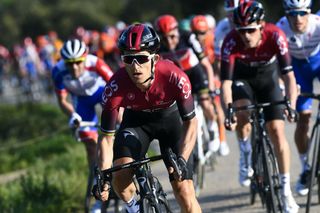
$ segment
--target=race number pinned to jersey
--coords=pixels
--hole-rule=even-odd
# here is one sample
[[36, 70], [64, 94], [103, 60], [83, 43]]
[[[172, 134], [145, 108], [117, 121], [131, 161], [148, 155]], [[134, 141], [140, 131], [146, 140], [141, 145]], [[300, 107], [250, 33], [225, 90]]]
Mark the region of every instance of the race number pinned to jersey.
[[178, 74], [173, 72], [171, 72], [169, 80], [169, 82], [175, 85], [181, 90], [184, 95], [184, 98], [187, 99], [188, 99], [191, 94], [191, 86], [190, 84], [185, 77], [181, 76], [183, 77], [178, 76]]
[[118, 86], [115, 80], [112, 81], [108, 84], [105, 86], [104, 92], [102, 98], [102, 103], [105, 104], [106, 104], [107, 100], [108, 102], [108, 98], [110, 98], [113, 94], [113, 93], [117, 91], [119, 87]]

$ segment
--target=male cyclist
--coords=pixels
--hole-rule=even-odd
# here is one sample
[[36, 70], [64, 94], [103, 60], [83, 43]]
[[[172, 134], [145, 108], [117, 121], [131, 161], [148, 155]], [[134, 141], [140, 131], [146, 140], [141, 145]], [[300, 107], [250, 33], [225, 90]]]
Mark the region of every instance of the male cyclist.
[[225, 37], [234, 27], [232, 15], [233, 14], [233, 10], [240, 4], [244, 2], [246, 0], [225, 0], [224, 3], [224, 9], [227, 15], [228, 16], [219, 21], [215, 30], [214, 45], [215, 59], [215, 72], [220, 73], [220, 64], [221, 54], [220, 56], [222, 44]]
[[[320, 78], [320, 17], [314, 14], [311, 14], [311, 0], [283, 0], [283, 5], [286, 16], [281, 18], [277, 24], [286, 34], [290, 52], [292, 59], [292, 65], [297, 82], [301, 87], [301, 92], [312, 93], [313, 91], [313, 81], [316, 77]], [[309, 125], [312, 112], [312, 99], [310, 98], [299, 97], [297, 103], [297, 110], [299, 113], [299, 120], [298, 120], [295, 132], [295, 141], [300, 157], [302, 167], [302, 171], [299, 179], [296, 185], [296, 190], [299, 195], [306, 195], [308, 192], [308, 185], [307, 180], [309, 179], [310, 169], [307, 160], [308, 146], [309, 148], [308, 140], [309, 141], [308, 137]]]
[[[297, 93], [295, 77], [293, 73], [285, 35], [278, 27], [263, 21], [264, 15], [264, 10], [261, 3], [254, 1], [249, 1], [243, 3], [236, 8], [233, 13], [233, 21], [235, 25], [235, 29], [230, 32], [224, 40], [221, 52], [221, 73], [223, 96], [223, 100], [226, 105], [241, 106], [251, 104], [254, 98], [258, 102], [271, 102], [284, 100], [278, 83], [278, 69], [279, 67], [286, 86], [286, 93], [294, 110], [295, 106]], [[265, 113], [266, 127], [274, 146], [279, 166], [282, 187], [281, 189], [285, 212], [298, 212], [299, 207], [293, 198], [290, 186], [290, 149], [284, 133], [284, 126], [283, 107], [278, 105], [264, 108]], [[236, 116], [236, 125], [227, 119], [226, 122], [226, 127], [233, 130], [236, 128], [239, 141], [245, 152], [240, 154], [240, 181], [245, 185], [250, 186], [250, 177], [254, 174], [251, 165], [251, 156], [252, 148], [249, 140], [251, 127], [248, 118], [250, 113], [241, 111]]]
[[179, 31], [177, 19], [171, 15], [162, 15], [156, 19], [155, 27], [161, 38], [161, 46], [159, 52], [162, 58], [171, 60], [184, 71], [187, 73], [192, 85], [192, 93], [199, 95], [199, 101], [203, 109], [204, 114], [208, 121], [208, 127], [210, 135], [209, 150], [214, 152], [218, 151], [220, 143], [217, 135], [214, 135], [214, 130], [217, 126], [213, 105], [209, 96], [209, 91], [214, 91], [214, 76], [213, 69], [200, 44], [193, 33], [183, 31]]
[[[113, 165], [116, 166], [144, 158], [152, 139], [158, 139], [161, 151], [164, 156], [166, 148], [171, 147], [178, 157], [178, 163], [183, 175], [178, 177], [176, 172], [170, 171], [169, 177], [176, 199], [180, 206], [182, 212], [202, 212], [195, 196], [192, 178], [192, 162], [189, 158], [195, 143], [197, 124], [191, 91], [191, 85], [187, 76], [169, 60], [160, 60], [160, 56], [156, 53], [160, 44], [159, 38], [155, 31], [150, 26], [143, 24], [129, 25], [118, 38], [118, 47], [121, 52], [121, 57], [125, 67], [116, 72], [105, 88], [103, 99], [104, 105], [101, 120], [101, 130], [104, 134], [100, 146], [101, 151], [100, 162], [100, 168], [104, 170], [110, 168], [113, 160]], [[132, 181], [133, 170], [127, 169], [114, 173], [112, 177], [112, 184], [119, 197], [125, 201], [127, 212], [139, 212], [139, 206], [134, 197], [135, 187]], [[115, 135], [115, 125], [119, 107], [125, 108], [120, 128]], [[101, 195], [100, 199], [108, 200], [108, 183]], [[166, 167], [170, 168], [170, 163], [165, 155], [164, 160]]]
[[[110, 79], [113, 74], [108, 65], [93, 55], [88, 54], [88, 49], [84, 42], [77, 39], [73, 39], [65, 42], [61, 50], [61, 55], [62, 59], [56, 64], [52, 71], [52, 76], [54, 83], [58, 102], [61, 109], [69, 118], [69, 124], [70, 128], [77, 128], [81, 121], [98, 122], [98, 120], [94, 106], [102, 102], [102, 96], [106, 82]], [[97, 128], [93, 127], [80, 127], [79, 135], [82, 142], [84, 142], [86, 149], [89, 169], [92, 169], [95, 164], [96, 158], [96, 148], [98, 137]], [[72, 104], [68, 98], [68, 94], [72, 94]], [[99, 209], [99, 202], [94, 207]]]
[[[211, 64], [213, 65], [213, 64], [215, 60], [213, 40], [214, 38], [214, 32], [213, 30], [209, 28], [209, 25], [206, 16], [200, 15], [195, 15], [191, 20], [191, 29], [194, 34], [195, 34], [197, 39], [200, 43], [203, 49]], [[230, 150], [228, 144], [226, 143], [226, 139], [224, 123], [225, 116], [221, 104], [220, 96], [215, 96], [214, 100], [214, 104], [217, 115], [217, 119], [219, 130], [218, 130], [220, 142], [219, 150], [219, 154], [223, 156], [225, 156], [229, 154]], [[218, 77], [216, 77], [215, 80], [215, 87], [219, 89], [220, 89], [221, 83]]]

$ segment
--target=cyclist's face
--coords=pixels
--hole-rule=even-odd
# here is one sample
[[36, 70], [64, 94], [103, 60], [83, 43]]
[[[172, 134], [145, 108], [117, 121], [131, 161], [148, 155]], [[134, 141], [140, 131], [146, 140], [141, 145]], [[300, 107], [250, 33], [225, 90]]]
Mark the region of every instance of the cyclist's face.
[[255, 22], [249, 25], [244, 28], [236, 28], [240, 36], [246, 47], [247, 48], [256, 48], [260, 43], [262, 37], [261, 32], [261, 27], [260, 23], [259, 25]]
[[80, 77], [83, 73], [85, 69], [84, 61], [79, 61], [75, 62], [65, 62], [66, 66], [70, 73], [73, 78], [76, 79]]
[[142, 51], [140, 52], [136, 52], [134, 53], [130, 52], [126, 52], [121, 56], [122, 60], [125, 65], [126, 70], [131, 80], [136, 84], [143, 84], [151, 75], [152, 64], [151, 62], [152, 58], [154, 60], [158, 58], [160, 56], [153, 54], [152, 55], [148, 52], [146, 51]]
[[176, 28], [172, 30], [167, 33], [162, 35], [161, 38], [161, 40], [166, 47], [171, 50], [174, 50], [178, 44], [179, 42], [180, 37], [178, 28]]
[[294, 10], [292, 11], [287, 11], [286, 14], [288, 20], [291, 28], [294, 32], [300, 33], [304, 33], [306, 31], [308, 24], [308, 20], [310, 12], [307, 10]]
[[197, 40], [202, 44], [200, 45], [205, 45], [206, 39], [209, 35], [209, 29], [208, 31], [204, 31], [200, 32], [201, 31], [197, 32], [194, 32], [197, 38]]

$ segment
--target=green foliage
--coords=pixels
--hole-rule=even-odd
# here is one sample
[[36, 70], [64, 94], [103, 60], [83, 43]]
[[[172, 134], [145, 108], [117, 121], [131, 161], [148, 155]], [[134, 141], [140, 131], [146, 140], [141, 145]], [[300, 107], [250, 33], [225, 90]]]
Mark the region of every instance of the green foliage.
[[59, 109], [55, 106], [47, 104], [25, 104], [23, 105], [0, 105], [0, 144], [5, 143], [9, 140], [14, 140], [18, 141], [30, 139], [45, 135], [51, 134], [51, 133], [64, 128], [66, 123], [66, 118]]
[[80, 209], [83, 209], [83, 202], [85, 191], [87, 175], [87, 167], [83, 145], [79, 144], [68, 145], [67, 152], [61, 155], [57, 155], [49, 161], [38, 161], [32, 170], [28, 174], [17, 181], [1, 186], [0, 187], [0, 204], [2, 212], [80, 212]]

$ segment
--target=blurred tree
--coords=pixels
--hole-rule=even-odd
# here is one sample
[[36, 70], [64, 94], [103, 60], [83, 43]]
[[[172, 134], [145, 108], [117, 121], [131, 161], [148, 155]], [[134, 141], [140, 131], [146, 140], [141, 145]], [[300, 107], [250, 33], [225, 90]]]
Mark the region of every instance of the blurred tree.
[[[34, 37], [40, 34], [43, 34], [50, 30], [54, 30], [58, 32], [61, 37], [65, 39], [71, 34], [76, 27], [80, 25], [86, 28], [100, 30], [106, 25], [114, 24], [118, 20], [122, 20], [128, 23], [137, 22], [135, 21], [144, 22], [146, 21], [153, 22], [156, 17], [162, 14], [167, 13], [173, 14], [179, 19], [191, 16], [189, 15], [210, 13], [218, 20], [222, 18], [225, 14], [223, 7], [224, 0], [163, 0], [159, 1], [141, 0], [94, 0], [90, 1], [84, 0], [54, 0], [0, 0], [0, 43], [10, 47], [15, 43], [21, 40], [26, 36]], [[266, 11], [266, 19], [273, 22], [277, 21], [284, 14], [281, 1], [277, 0], [261, 0], [265, 7]], [[314, 1], [312, 9], [315, 13], [319, 8], [320, 1]]]

